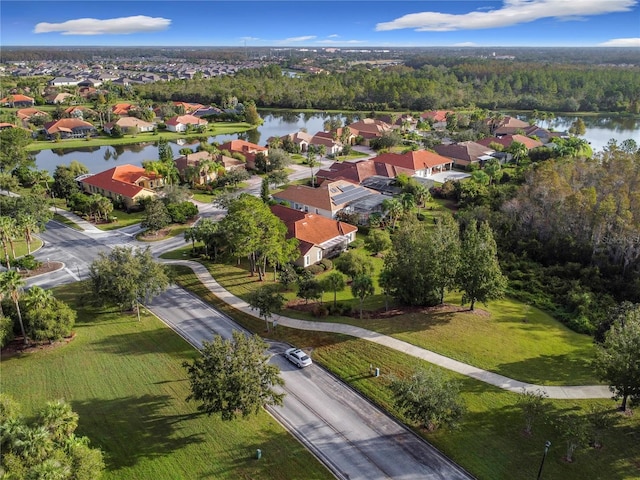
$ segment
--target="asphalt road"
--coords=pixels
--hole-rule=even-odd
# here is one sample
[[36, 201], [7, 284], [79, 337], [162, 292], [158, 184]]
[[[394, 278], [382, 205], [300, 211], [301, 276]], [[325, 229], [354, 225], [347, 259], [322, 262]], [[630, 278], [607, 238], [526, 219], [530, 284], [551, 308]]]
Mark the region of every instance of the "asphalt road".
[[[407, 480], [430, 479], [465, 480], [472, 478], [440, 453], [316, 364], [300, 370], [285, 359], [282, 354], [289, 345], [273, 343], [268, 351], [272, 354], [270, 361], [280, 367], [286, 394], [283, 407], [269, 407], [269, 411], [329, 467], [338, 478], [351, 480], [398, 479]], [[180, 288], [172, 286], [167, 292], [155, 298], [148, 308], [194, 346], [200, 347], [203, 340], [211, 340], [216, 334], [229, 339], [233, 330], [241, 328], [226, 316]]]

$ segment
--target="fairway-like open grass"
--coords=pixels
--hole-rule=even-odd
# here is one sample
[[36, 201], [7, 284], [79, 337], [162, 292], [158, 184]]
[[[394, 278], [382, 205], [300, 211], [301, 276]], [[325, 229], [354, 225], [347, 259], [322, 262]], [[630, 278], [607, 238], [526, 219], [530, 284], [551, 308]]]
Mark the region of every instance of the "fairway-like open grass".
[[[75, 329], [76, 337], [67, 345], [35, 353], [2, 358], [1, 391], [15, 397], [23, 406], [23, 411], [28, 415], [46, 401], [64, 397], [80, 416], [78, 434], [88, 436], [93, 444], [104, 451], [107, 468], [103, 479], [173, 480], [178, 479], [296, 479], [304, 471], [304, 478], [325, 479], [332, 478], [322, 465], [265, 411], [250, 419], [225, 422], [214, 416], [208, 417], [197, 412], [195, 403], [184, 401], [188, 394], [188, 383], [182, 362], [196, 357], [199, 353], [151, 314], [143, 314], [139, 323], [134, 314], [123, 314], [112, 309], [98, 309], [79, 307], [79, 317]], [[80, 292], [80, 283], [56, 291], [56, 296], [72, 304]], [[262, 449], [262, 460], [255, 459], [257, 448]]]
[[[531, 437], [522, 434], [524, 423], [516, 402], [519, 396], [476, 380], [446, 372], [461, 383], [462, 396], [468, 410], [458, 429], [452, 431], [442, 430], [430, 433], [414, 426], [415, 430], [481, 480], [527, 480], [536, 478], [545, 440], [552, 442], [542, 478], [546, 480], [637, 480], [640, 476], [640, 414], [627, 418], [615, 412], [618, 424], [604, 436], [604, 448], [596, 450], [587, 446], [577, 452], [575, 463], [569, 464], [563, 460], [565, 444], [553, 424], [559, 414], [569, 411], [584, 413], [591, 405], [599, 405], [614, 411], [616, 403], [610, 400], [549, 401], [551, 408], [549, 414], [536, 423]], [[303, 347], [312, 354], [313, 359], [401, 419], [403, 415], [395, 409], [388, 383], [390, 375], [405, 376], [420, 368], [429, 368], [430, 364], [377, 344], [341, 335], [304, 331], [278, 327], [276, 332], [270, 331], [269, 337]], [[173, 267], [178, 272], [177, 281], [197, 295], [222, 309], [245, 327], [260, 334], [264, 334], [264, 323], [226, 305], [210, 293], [186, 267]], [[371, 367], [380, 368], [381, 376], [377, 378], [372, 375]]]
[[[316, 321], [348, 323], [379, 332], [466, 363], [522, 381], [547, 385], [587, 385], [600, 383], [591, 365], [595, 350], [592, 338], [572, 331], [544, 312], [511, 298], [491, 301], [487, 306], [478, 303], [475, 313], [465, 309], [459, 311], [433, 310], [416, 311], [383, 319], [334, 316], [316, 318], [312, 314], [286, 308], [280, 313], [292, 317]], [[273, 273], [269, 271], [263, 283], [249, 275], [245, 262], [236, 264], [203, 262], [218, 282], [232, 293], [246, 300], [249, 293], [263, 285], [273, 283]], [[364, 310], [384, 309], [384, 296], [375, 282], [377, 294], [364, 300]], [[348, 304], [356, 310], [359, 304], [348, 287], [337, 295], [338, 301]], [[454, 293], [446, 297], [447, 304], [460, 308], [460, 294]], [[383, 265], [382, 259], [373, 258], [376, 279]], [[295, 286], [283, 293], [288, 300], [296, 299]], [[183, 260], [182, 253], [190, 252], [188, 245], [171, 256]], [[324, 292], [323, 302], [333, 302], [333, 292]], [[328, 272], [317, 276], [320, 280]]]

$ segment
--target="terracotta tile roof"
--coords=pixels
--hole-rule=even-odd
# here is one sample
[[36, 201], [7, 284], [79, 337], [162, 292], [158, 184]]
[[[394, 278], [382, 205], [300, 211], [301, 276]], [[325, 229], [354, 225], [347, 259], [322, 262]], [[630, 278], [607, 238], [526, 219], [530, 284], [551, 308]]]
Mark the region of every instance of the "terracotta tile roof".
[[188, 115], [177, 116], [171, 118], [165, 122], [168, 125], [176, 125], [180, 124], [189, 125], [207, 125], [208, 121], [204, 119], [192, 115], [186, 114]]
[[331, 182], [324, 182], [319, 187], [315, 188], [303, 185], [296, 185], [290, 186], [278, 193], [273, 195], [274, 198], [282, 199], [290, 202], [307, 205], [311, 207], [320, 209], [334, 213], [345, 207], [346, 202], [336, 203], [335, 198], [341, 194], [344, 187], [356, 187], [367, 191], [371, 194], [378, 194], [378, 192], [362, 187], [352, 182], [343, 180], [339, 180]]
[[513, 135], [506, 135], [499, 138], [497, 137], [490, 137], [479, 140], [476, 143], [483, 145], [488, 147], [491, 143], [496, 143], [502, 145], [506, 148], [510, 147], [513, 142], [516, 141], [524, 144], [527, 149], [532, 149], [537, 147], [542, 146], [542, 142], [530, 138], [519, 134]]
[[374, 158], [376, 162], [388, 164], [402, 169], [405, 171], [410, 171], [414, 172], [427, 169], [436, 166], [450, 164], [451, 160], [436, 153], [425, 150], [418, 150], [402, 154], [388, 153], [380, 155]]
[[384, 133], [393, 129], [389, 124], [382, 121], [375, 119], [366, 118], [353, 123], [348, 126], [353, 132], [354, 129], [358, 131], [358, 133], [364, 137], [368, 135], [380, 136]]
[[443, 144], [435, 146], [434, 149], [442, 156], [467, 162], [471, 162], [478, 161], [479, 157], [493, 153], [494, 150], [475, 142], [468, 141], [466, 142], [462, 142], [455, 144]]
[[172, 105], [178, 106], [182, 106], [184, 109], [185, 113], [192, 113], [200, 109], [205, 108], [204, 105], [196, 103], [182, 102], [178, 101], [174, 101]]
[[44, 127], [48, 134], [53, 134], [59, 131], [71, 131], [75, 128], [83, 127], [88, 128], [95, 128], [91, 123], [75, 118], [68, 118], [50, 122], [44, 124]]
[[10, 95], [1, 99], [0, 98], [0, 103], [5, 104], [3, 103], [20, 102], [34, 102], [34, 99], [25, 95], [19, 94], [13, 94], [15, 95]]
[[271, 205], [271, 211], [287, 225], [288, 234], [288, 238], [297, 238], [300, 242], [301, 251], [304, 253], [309, 250], [312, 245], [320, 245], [335, 238], [357, 231], [357, 227], [347, 223], [335, 220], [329, 219], [320, 215], [301, 212], [282, 205]]
[[16, 112], [17, 117], [22, 120], [30, 118], [32, 116], [45, 115], [43, 116], [49, 115], [45, 112], [39, 110], [35, 108], [23, 108], [25, 109], [21, 109]]
[[446, 120], [446, 115], [450, 113], [453, 114], [454, 112], [453, 111], [445, 110], [437, 110], [433, 111], [425, 112], [421, 114], [421, 118], [425, 119], [429, 118], [433, 120], [435, 122], [445, 122]]
[[82, 179], [81, 182], [101, 189], [121, 195], [128, 198], [133, 198], [142, 191], [149, 190], [136, 184], [144, 179], [154, 180], [162, 177], [153, 173], [147, 172], [142, 168], [129, 164], [124, 164]]
[[244, 154], [249, 153], [255, 153], [268, 151], [268, 148], [249, 142], [242, 140], [233, 140], [223, 144], [219, 146], [219, 150], [227, 150], [231, 152], [236, 152]]
[[117, 115], [127, 115], [130, 109], [134, 108], [134, 105], [126, 103], [119, 103], [121, 104], [117, 104], [112, 107], [112, 112]]
[[327, 169], [319, 170], [316, 175], [320, 178], [331, 180], [346, 180], [355, 183], [360, 183], [367, 178], [375, 175], [379, 175], [387, 177], [395, 177], [395, 172], [392, 166], [377, 162], [373, 159], [369, 159], [356, 162], [336, 162]]

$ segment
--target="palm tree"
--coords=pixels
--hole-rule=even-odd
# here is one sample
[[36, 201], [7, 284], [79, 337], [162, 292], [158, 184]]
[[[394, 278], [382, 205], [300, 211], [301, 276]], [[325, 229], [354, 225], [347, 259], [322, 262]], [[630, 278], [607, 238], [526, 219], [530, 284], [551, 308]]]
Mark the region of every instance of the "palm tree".
[[28, 248], [28, 254], [31, 254], [31, 250], [30, 247], [33, 241], [33, 234], [40, 232], [40, 227], [38, 222], [34, 216], [30, 214], [25, 214], [18, 217], [17, 225], [23, 235]]
[[391, 199], [387, 199], [382, 202], [382, 206], [383, 212], [385, 212], [392, 221], [392, 228], [395, 228], [398, 217], [402, 214], [403, 208], [402, 204], [396, 197]]
[[278, 136], [274, 136], [269, 139], [268, 145], [270, 149], [278, 149], [282, 148], [283, 144], [283, 142], [282, 138]]
[[24, 296], [25, 305], [29, 308], [37, 308], [42, 309], [47, 307], [47, 306], [54, 298], [53, 294], [48, 290], [46, 290], [36, 285], [28, 289]]
[[401, 197], [401, 202], [403, 211], [405, 214], [409, 212], [416, 204], [415, 198], [413, 194], [411, 193], [404, 193]]
[[315, 188], [315, 178], [313, 169], [319, 165], [319, 163], [316, 159], [316, 147], [312, 145], [309, 145], [307, 153], [307, 163], [311, 171], [311, 186]]
[[418, 206], [419, 210], [430, 200], [431, 196], [428, 188], [422, 183], [418, 183], [414, 188], [413, 194], [416, 202]]
[[[11, 246], [11, 250], [13, 251], [13, 239], [16, 233], [17, 227], [16, 222], [13, 218], [6, 216], [0, 216], [0, 242], [2, 245], [4, 251], [6, 268], [10, 269], [9, 247]], [[15, 260], [15, 252], [13, 252], [13, 257]]]
[[22, 334], [24, 340], [24, 344], [28, 344], [28, 340], [26, 334], [20, 308], [19, 301], [22, 294], [25, 282], [17, 272], [13, 270], [8, 270], [0, 274], [0, 291], [9, 295], [15, 305]]

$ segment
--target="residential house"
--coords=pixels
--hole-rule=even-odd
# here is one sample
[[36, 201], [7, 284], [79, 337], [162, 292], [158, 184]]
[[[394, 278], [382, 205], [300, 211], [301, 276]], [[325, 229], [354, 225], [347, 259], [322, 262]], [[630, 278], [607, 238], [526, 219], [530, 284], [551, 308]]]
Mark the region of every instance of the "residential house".
[[22, 94], [12, 94], [0, 99], [0, 105], [7, 107], [17, 108], [18, 107], [30, 107], [34, 106], [35, 102], [33, 98]]
[[13, 128], [15, 128], [15, 125], [12, 124], [7, 122], [0, 122], [0, 131], [3, 130]]
[[197, 111], [201, 109], [205, 108], [202, 104], [196, 103], [182, 102], [178, 101], [174, 101], [173, 104], [176, 107], [181, 107], [184, 109], [184, 113], [187, 114], [193, 114]]
[[76, 179], [82, 190], [89, 194], [99, 194], [109, 198], [117, 202], [121, 202], [129, 209], [138, 205], [143, 198], [158, 196], [154, 189], [164, 185], [164, 181], [162, 177], [154, 173], [148, 172], [140, 167], [129, 164], [125, 164], [110, 169], [97, 174], [89, 174], [80, 176]]
[[298, 246], [300, 255], [294, 262], [297, 266], [306, 267], [316, 263], [325, 258], [330, 258], [336, 256], [347, 249], [348, 244], [356, 238], [357, 227], [347, 223], [331, 219], [315, 214], [306, 213], [281, 205], [271, 205], [271, 211], [287, 226], [287, 238], [296, 238], [299, 242]]
[[434, 128], [438, 129], [442, 129], [446, 128], [447, 124], [447, 115], [456, 113], [449, 110], [435, 110], [431, 111], [425, 112], [420, 115], [421, 119], [430, 122]]
[[[371, 139], [378, 138], [384, 134], [392, 130], [392, 126], [387, 123], [377, 119], [366, 118], [348, 125], [348, 126], [352, 134], [363, 138], [363, 144], [368, 145]], [[339, 133], [337, 138], [340, 138]]]
[[300, 152], [304, 153], [308, 151], [308, 148], [311, 143], [313, 137], [309, 133], [302, 131], [297, 131], [299, 132], [289, 134], [284, 136], [280, 137], [283, 142], [288, 138], [292, 143], [298, 146]]
[[70, 102], [74, 95], [70, 93], [66, 92], [56, 92], [45, 96], [45, 102], [48, 104], [58, 105], [66, 102]]
[[268, 156], [268, 148], [249, 142], [242, 140], [233, 140], [218, 146], [220, 151], [226, 150], [231, 153], [240, 153], [245, 157], [246, 163], [246, 168], [251, 170], [255, 169], [255, 158], [258, 153], [262, 153], [263, 155]]
[[77, 79], [69, 77], [56, 77], [48, 82], [48, 85], [51, 86], [57, 87], [64, 86], [76, 86], [79, 82]]
[[395, 177], [395, 169], [390, 165], [375, 161], [375, 159], [367, 159], [354, 162], [335, 162], [326, 169], [322, 169], [317, 172], [316, 177], [320, 180], [325, 181], [346, 180], [356, 184], [360, 184], [366, 179], [373, 176]]
[[339, 154], [342, 150], [342, 144], [336, 141], [332, 138], [332, 134], [327, 132], [319, 132], [312, 137], [309, 143], [317, 148], [324, 147], [325, 149], [326, 155], [335, 155]]
[[72, 106], [65, 109], [64, 112], [71, 117], [76, 118], [84, 119], [85, 116], [97, 115], [97, 112], [87, 107], [83, 106]]
[[39, 110], [35, 108], [25, 108], [17, 111], [16, 114], [18, 118], [22, 123], [23, 127], [27, 127], [30, 120], [34, 117], [38, 117], [49, 118], [49, 113]]
[[494, 157], [490, 156], [495, 153], [495, 150], [475, 142], [469, 141], [464, 142], [448, 144], [435, 145], [434, 149], [439, 155], [446, 157], [452, 160], [455, 167], [464, 168], [471, 164], [476, 163], [481, 164]]
[[427, 150], [415, 150], [403, 154], [389, 153], [380, 155], [374, 158], [374, 161], [395, 167], [396, 175], [399, 173], [405, 173], [410, 176], [422, 177], [425, 178], [437, 173], [447, 170], [451, 170], [453, 165], [453, 161], [438, 154]]
[[350, 203], [369, 196], [379, 195], [379, 193], [344, 180], [340, 180], [331, 182], [325, 181], [317, 188], [301, 185], [294, 185], [272, 195], [273, 199], [278, 202], [284, 202], [294, 209], [303, 211], [306, 213], [314, 213], [329, 218], [333, 219], [339, 211], [348, 207]]
[[49, 122], [44, 124], [44, 128], [47, 136], [49, 139], [53, 139], [58, 135], [62, 138], [82, 138], [88, 135], [95, 135], [97, 132], [96, 128], [90, 123], [77, 118], [67, 118]]
[[496, 123], [492, 118], [488, 120], [491, 131], [494, 136], [500, 136], [518, 133], [525, 130], [526, 128], [531, 127], [529, 123], [510, 116], [505, 116]]
[[121, 116], [128, 115], [129, 115], [130, 110], [138, 108], [136, 106], [128, 103], [119, 103], [112, 106], [111, 110], [113, 114]]
[[541, 141], [533, 139], [523, 135], [515, 134], [513, 135], [506, 135], [499, 137], [488, 137], [477, 141], [476, 143], [483, 145], [487, 147], [492, 143], [502, 145], [505, 150], [509, 148], [513, 142], [518, 142], [524, 144], [528, 151], [529, 150], [544, 145]]
[[123, 133], [135, 132], [136, 133], [152, 132], [156, 128], [156, 124], [139, 119], [135, 117], [123, 117], [114, 122], [108, 123], [104, 125], [103, 129], [105, 133], [110, 134], [114, 126], [118, 125]]
[[86, 79], [79, 81], [77, 84], [78, 87], [90, 87], [95, 88], [100, 87], [103, 83], [102, 79], [96, 78], [86, 78]]
[[208, 125], [208, 121], [204, 119], [188, 114], [184, 115], [173, 117], [167, 120], [165, 123], [167, 127], [167, 130], [174, 132], [185, 132], [189, 126], [196, 127], [194, 128], [206, 127]]

